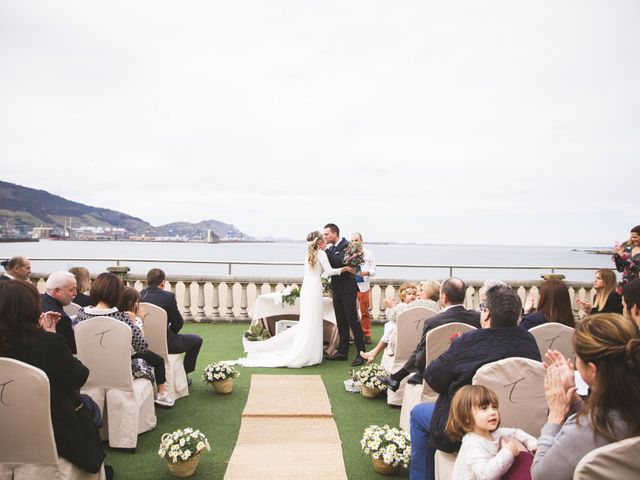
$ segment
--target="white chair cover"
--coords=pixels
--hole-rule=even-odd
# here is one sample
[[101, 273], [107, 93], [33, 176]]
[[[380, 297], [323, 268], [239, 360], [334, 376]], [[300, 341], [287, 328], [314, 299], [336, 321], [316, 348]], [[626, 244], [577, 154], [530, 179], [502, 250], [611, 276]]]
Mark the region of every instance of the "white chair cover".
[[149, 344], [149, 349], [164, 359], [166, 374], [166, 386], [169, 393], [176, 400], [189, 395], [188, 381], [184, 367], [182, 354], [169, 354], [167, 342], [167, 314], [165, 310], [158, 306], [150, 303], [140, 303], [146, 315], [143, 321], [144, 334]]
[[74, 317], [79, 311], [81, 307], [77, 304], [72, 302], [68, 305], [62, 307], [67, 316], [72, 317]]
[[614, 478], [618, 480], [630, 480], [640, 478], [640, 436], [636, 436], [594, 449], [582, 458], [576, 467], [573, 478], [575, 480], [608, 480]]
[[436, 450], [435, 455], [435, 480], [452, 480], [452, 476], [455, 463], [457, 457], [457, 453], [447, 453], [442, 451]]
[[0, 423], [2, 427], [0, 437], [0, 480], [64, 479], [99, 480], [104, 479], [104, 469], [95, 474], [88, 473], [58, 456], [51, 422], [50, 405], [49, 380], [43, 371], [25, 363], [7, 358], [0, 358]]
[[137, 434], [152, 430], [156, 424], [153, 389], [150, 381], [142, 378], [133, 380], [131, 372], [131, 328], [124, 323], [109, 317], [95, 317], [79, 323], [75, 329], [75, 334], [78, 357], [90, 370], [90, 375], [82, 391], [91, 396], [101, 409], [104, 418], [103, 437], [109, 439], [109, 445], [113, 448], [135, 448], [137, 444]]
[[[426, 338], [426, 366], [440, 356], [445, 350], [449, 348], [450, 343], [449, 339], [455, 333], [465, 333], [476, 328], [472, 326], [458, 321], [453, 323], [445, 324], [429, 331]], [[437, 401], [438, 394], [430, 388], [430, 387], [424, 380], [421, 385], [413, 384], [407, 384], [405, 388], [405, 393], [402, 400], [402, 404], [400, 420], [400, 426], [408, 431], [409, 427], [410, 413], [414, 406], [421, 402], [434, 403]]]
[[[438, 313], [423, 306], [417, 306], [405, 310], [399, 313], [396, 317], [396, 329], [394, 335], [394, 340], [390, 343], [395, 344], [393, 355], [389, 359], [385, 358], [389, 356], [386, 349], [380, 365], [391, 365], [388, 369], [390, 373], [394, 373], [400, 369], [412, 355], [420, 341], [423, 330], [424, 322]], [[401, 406], [407, 380], [405, 377], [396, 392], [388, 390], [387, 395], [387, 403], [391, 405]]]
[[574, 333], [574, 329], [565, 325], [555, 322], [549, 322], [532, 328], [528, 331], [534, 336], [543, 359], [548, 349], [552, 349], [560, 351], [567, 359], [573, 358], [575, 354], [572, 341]]
[[520, 428], [536, 438], [540, 437], [540, 430], [546, 420], [548, 411], [544, 388], [545, 370], [542, 363], [521, 357], [512, 357], [487, 364], [478, 369], [472, 380], [472, 384], [483, 385], [493, 390], [498, 397], [501, 422], [501, 426]]

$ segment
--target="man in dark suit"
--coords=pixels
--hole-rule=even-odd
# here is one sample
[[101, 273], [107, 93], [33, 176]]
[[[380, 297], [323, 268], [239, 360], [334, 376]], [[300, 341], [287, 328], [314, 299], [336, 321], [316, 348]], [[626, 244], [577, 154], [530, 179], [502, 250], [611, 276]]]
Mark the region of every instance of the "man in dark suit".
[[424, 379], [439, 396], [436, 403], [420, 403], [413, 408], [410, 415], [411, 455], [410, 478], [432, 480], [434, 476], [434, 457], [436, 449], [448, 452], [454, 452], [460, 447], [459, 442], [453, 442], [444, 431], [449, 414], [451, 402], [455, 394], [462, 386], [471, 384], [476, 371], [485, 364], [511, 357], [522, 357], [541, 362], [540, 353], [534, 338], [529, 332], [517, 326], [522, 310], [522, 305], [519, 297], [515, 291], [506, 285], [496, 285], [486, 292], [487, 304], [481, 304], [481, 319], [484, 328], [468, 332], [453, 340], [449, 349], [429, 364], [423, 375]]
[[63, 307], [70, 304], [77, 293], [75, 276], [69, 272], [65, 271], [58, 271], [50, 274], [46, 282], [46, 293], [41, 295], [41, 312], [47, 312], [52, 311], [60, 314], [60, 319], [56, 325], [56, 333], [64, 337], [67, 344], [72, 353], [77, 353], [74, 333], [71, 319], [64, 311]]
[[31, 262], [25, 257], [21, 256], [17, 256], [10, 259], [2, 261], [1, 265], [4, 267], [5, 271], [0, 277], [0, 281], [9, 281], [15, 279], [26, 281], [28, 281], [31, 273]]
[[480, 312], [465, 309], [463, 305], [466, 289], [464, 282], [457, 278], [448, 278], [441, 285], [439, 302], [444, 307], [442, 311], [424, 323], [421, 339], [416, 349], [401, 369], [388, 376], [380, 376], [379, 379], [394, 391], [400, 386], [400, 382], [412, 372], [417, 372], [409, 379], [410, 383], [422, 384], [422, 373], [425, 369], [426, 359], [426, 336], [429, 331], [442, 325], [455, 322], [465, 323], [480, 329]]
[[[349, 329], [353, 332], [357, 355], [351, 366], [359, 366], [364, 364], [365, 360], [360, 356], [359, 352], [365, 350], [365, 343], [362, 328], [359, 321], [357, 310], [357, 294], [358, 288], [353, 274], [345, 272], [331, 277], [331, 286], [333, 293], [333, 304], [339, 336], [340, 338], [337, 352], [332, 356], [326, 358], [333, 360], [346, 360], [348, 356], [349, 344]], [[344, 257], [346, 248], [349, 243], [345, 238], [341, 238], [338, 226], [332, 223], [324, 226], [323, 236], [327, 245], [325, 249], [329, 262], [333, 268], [339, 268], [344, 266], [342, 262]]]
[[202, 338], [194, 334], [180, 334], [179, 332], [184, 323], [183, 318], [178, 309], [175, 294], [169, 291], [164, 290], [166, 277], [164, 272], [160, 269], [151, 269], [147, 275], [147, 287], [140, 292], [140, 296], [141, 302], [148, 302], [163, 308], [167, 314], [168, 325], [167, 336], [168, 351], [172, 354], [185, 353], [184, 362], [184, 367], [187, 374], [192, 373], [195, 369], [197, 359], [202, 343]]

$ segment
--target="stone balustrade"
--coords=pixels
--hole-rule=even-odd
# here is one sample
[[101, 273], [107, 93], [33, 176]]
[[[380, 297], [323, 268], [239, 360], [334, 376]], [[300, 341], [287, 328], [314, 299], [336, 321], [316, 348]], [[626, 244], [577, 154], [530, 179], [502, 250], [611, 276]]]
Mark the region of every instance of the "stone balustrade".
[[[185, 321], [202, 323], [215, 322], [244, 322], [250, 320], [250, 310], [258, 295], [282, 290], [288, 285], [300, 286], [302, 278], [298, 277], [283, 278], [279, 277], [199, 276], [171, 276], [167, 282], [167, 288], [176, 293], [178, 304]], [[386, 297], [398, 297], [398, 291], [401, 284], [408, 281], [404, 279], [371, 279], [372, 291], [371, 312], [374, 322], [381, 323], [386, 321], [385, 308], [382, 302]], [[595, 291], [591, 282], [567, 282], [575, 314], [578, 315], [575, 299], [592, 301], [595, 295]], [[506, 282], [516, 289], [523, 302], [531, 291], [537, 300], [539, 286], [542, 280], [535, 281], [516, 281]], [[465, 303], [465, 307], [477, 309], [479, 301], [479, 290], [482, 286], [482, 282], [468, 282]], [[145, 276], [138, 274], [130, 274], [122, 272], [122, 276], [126, 284], [140, 290], [144, 288]], [[43, 293], [46, 274], [33, 273], [30, 279]]]

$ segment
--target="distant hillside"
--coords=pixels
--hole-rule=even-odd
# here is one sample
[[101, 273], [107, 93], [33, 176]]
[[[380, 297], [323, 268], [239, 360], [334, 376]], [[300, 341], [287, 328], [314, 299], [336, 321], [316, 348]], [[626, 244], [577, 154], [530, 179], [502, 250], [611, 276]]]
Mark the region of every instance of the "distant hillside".
[[186, 222], [178, 222], [156, 227], [141, 219], [124, 213], [108, 209], [93, 207], [65, 199], [42, 190], [38, 190], [6, 182], [0, 181], [0, 226], [4, 229], [8, 222], [15, 228], [24, 233], [32, 228], [41, 226], [62, 229], [69, 218], [73, 227], [87, 226], [124, 228], [131, 233], [164, 236], [184, 235], [192, 237], [200, 236], [206, 238], [207, 230], [211, 229], [217, 237], [226, 238], [229, 232], [235, 238], [241, 235], [246, 239], [251, 239], [232, 225], [213, 220], [207, 220], [194, 224]]

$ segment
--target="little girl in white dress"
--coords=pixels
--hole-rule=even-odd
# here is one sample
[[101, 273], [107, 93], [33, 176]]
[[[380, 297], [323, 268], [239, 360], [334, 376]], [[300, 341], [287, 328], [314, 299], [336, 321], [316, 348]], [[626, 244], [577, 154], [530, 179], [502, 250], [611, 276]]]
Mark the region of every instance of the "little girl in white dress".
[[459, 389], [452, 401], [446, 431], [453, 440], [462, 440], [462, 444], [456, 460], [452, 476], [455, 480], [499, 480], [510, 468], [521, 451], [535, 452], [538, 440], [520, 429], [499, 427], [500, 423], [496, 393], [481, 385], [466, 385]]

